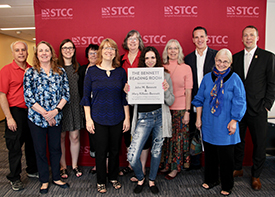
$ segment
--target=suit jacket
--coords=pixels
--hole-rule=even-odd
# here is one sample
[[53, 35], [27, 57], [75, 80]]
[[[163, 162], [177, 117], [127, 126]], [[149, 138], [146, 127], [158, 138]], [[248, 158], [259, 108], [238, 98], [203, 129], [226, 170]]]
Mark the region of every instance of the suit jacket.
[[250, 64], [246, 79], [244, 77], [244, 50], [241, 51], [233, 55], [233, 61], [232, 65], [233, 71], [237, 73], [240, 77], [244, 84], [246, 92], [247, 104], [247, 113], [252, 116], [256, 116], [258, 113], [267, 111], [266, 109], [270, 110], [273, 104], [275, 96], [275, 55], [272, 53], [257, 47], [257, 48]]
[[[187, 55], [184, 60], [186, 64], [188, 64], [191, 68], [193, 76], [193, 82], [192, 97], [192, 101], [198, 90], [197, 67], [197, 61], [195, 51], [193, 51], [193, 52]], [[215, 64], [215, 58], [217, 51], [208, 47], [208, 48], [205, 59], [203, 70], [203, 75], [204, 75], [212, 71], [212, 69]]]

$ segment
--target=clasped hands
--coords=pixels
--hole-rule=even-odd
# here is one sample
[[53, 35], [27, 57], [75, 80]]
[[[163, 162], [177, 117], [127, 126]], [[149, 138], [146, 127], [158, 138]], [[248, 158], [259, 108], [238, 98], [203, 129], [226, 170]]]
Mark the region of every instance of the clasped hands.
[[55, 126], [56, 124], [56, 120], [54, 119], [57, 114], [58, 114], [58, 110], [54, 109], [55, 110], [47, 111], [43, 112], [42, 116], [44, 117], [49, 124], [51, 126]]

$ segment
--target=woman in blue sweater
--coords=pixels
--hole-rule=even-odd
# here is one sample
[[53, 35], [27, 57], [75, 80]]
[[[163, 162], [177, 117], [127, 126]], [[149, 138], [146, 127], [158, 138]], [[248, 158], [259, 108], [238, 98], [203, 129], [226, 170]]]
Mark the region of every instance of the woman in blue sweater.
[[111, 39], [108, 38], [103, 40], [98, 51], [98, 59], [95, 66], [89, 67], [84, 82], [84, 94], [81, 103], [84, 107], [87, 131], [94, 135], [96, 143], [95, 145], [96, 157], [97, 181], [97, 188], [99, 193], [106, 193], [106, 162], [107, 152], [109, 152], [108, 173], [108, 179], [115, 189], [120, 189], [121, 185], [117, 180], [119, 169], [119, 153], [122, 133], [128, 131], [130, 126], [129, 109], [126, 99], [126, 94], [123, 89], [127, 81], [126, 72], [120, 65], [119, 60], [119, 54], [117, 44]]
[[192, 103], [197, 109], [197, 114], [196, 127], [202, 131], [202, 135], [205, 153], [205, 180], [202, 186], [205, 189], [210, 189], [219, 184], [219, 173], [220, 171], [221, 188], [222, 186], [221, 195], [227, 196], [230, 195], [234, 184], [233, 173], [234, 167], [234, 145], [240, 142], [239, 129], [238, 123], [244, 115], [246, 110], [246, 96], [244, 86], [237, 74], [232, 72], [230, 66], [232, 62], [232, 53], [227, 49], [222, 49], [216, 54], [215, 61], [215, 66], [212, 72], [205, 75], [200, 86], [199, 90]]

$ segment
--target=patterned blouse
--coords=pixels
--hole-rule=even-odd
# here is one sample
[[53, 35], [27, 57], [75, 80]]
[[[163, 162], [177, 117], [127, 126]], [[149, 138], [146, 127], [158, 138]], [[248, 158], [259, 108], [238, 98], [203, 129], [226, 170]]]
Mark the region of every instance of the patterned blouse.
[[[33, 68], [29, 68], [26, 72], [24, 76], [23, 87], [24, 85], [24, 97], [26, 104], [28, 108], [28, 119], [38, 126], [46, 128], [50, 125], [42, 115], [31, 108], [35, 103], [39, 104], [42, 107], [47, 111], [54, 110], [61, 100], [64, 99], [68, 102], [70, 98], [68, 78], [66, 73], [64, 69], [60, 68], [63, 72], [60, 76], [58, 73], [53, 73], [52, 68], [50, 71], [48, 76], [45, 72], [43, 68], [40, 68], [40, 72], [39, 72]], [[55, 117], [57, 127], [60, 123], [62, 118], [62, 113], [58, 113]]]

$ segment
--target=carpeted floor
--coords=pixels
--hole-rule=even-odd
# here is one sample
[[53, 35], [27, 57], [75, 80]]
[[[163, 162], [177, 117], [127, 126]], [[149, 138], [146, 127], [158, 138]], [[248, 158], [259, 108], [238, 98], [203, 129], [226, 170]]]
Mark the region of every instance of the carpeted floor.
[[[133, 194], [133, 189], [136, 184], [129, 181], [131, 174], [123, 177], [119, 177], [119, 180], [122, 184], [122, 188], [116, 192], [109, 183], [107, 186], [107, 194], [99, 194], [96, 189], [96, 175], [88, 174], [90, 167], [82, 167], [84, 174], [81, 178], [76, 178], [70, 169], [70, 175], [67, 181], [70, 185], [70, 189], [62, 189], [50, 184], [50, 186], [48, 194], [42, 196], [69, 197], [99, 196], [121, 196], [119, 197], [125, 196], [129, 197], [136, 196], [141, 196], [145, 197], [150, 196], [169, 196], [173, 197], [180, 196], [220, 196], [219, 193], [222, 187], [218, 186], [210, 190], [206, 190], [201, 187], [201, 184], [203, 180], [203, 169], [194, 171], [183, 171], [173, 180], [169, 181], [165, 179], [163, 175], [159, 175], [156, 180], [156, 182], [161, 192], [157, 195], [151, 194], [149, 188], [146, 186], [140, 195]], [[0, 122], [0, 197], [14, 197], [18, 196], [27, 197], [31, 197], [40, 196], [39, 192], [40, 184], [37, 178], [27, 178], [25, 170], [26, 167], [25, 162], [25, 157], [23, 156], [21, 179], [24, 184], [25, 189], [21, 191], [13, 191], [10, 184], [6, 178], [9, 171], [8, 154], [3, 136], [4, 136], [4, 122]], [[240, 178], [235, 178], [235, 185], [231, 195], [232, 197], [237, 196], [275, 196], [275, 156], [268, 156], [261, 176], [262, 188], [260, 191], [253, 191], [250, 185], [250, 171], [251, 167], [244, 167], [244, 176]]]

